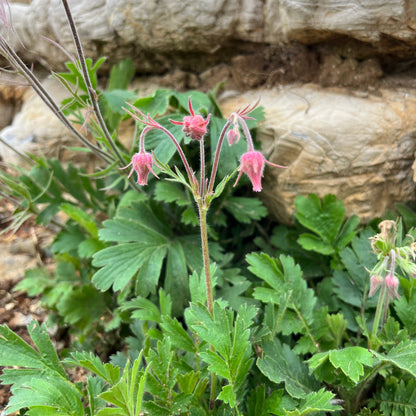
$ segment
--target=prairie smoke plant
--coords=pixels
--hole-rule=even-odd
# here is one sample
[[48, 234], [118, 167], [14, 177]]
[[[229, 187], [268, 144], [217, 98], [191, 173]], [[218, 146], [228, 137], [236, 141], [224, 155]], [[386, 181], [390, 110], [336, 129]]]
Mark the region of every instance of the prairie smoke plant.
[[[210, 116], [205, 119], [200, 115], [195, 114], [190, 97], [188, 98], [189, 115], [185, 116], [181, 122], [170, 120], [173, 124], [183, 126], [183, 133], [193, 139], [200, 142], [200, 171], [198, 180], [187, 159], [178, 141], [171, 132], [149, 116], [144, 114], [138, 109], [129, 104], [132, 111], [125, 109], [132, 117], [145, 126], [141, 133], [139, 143], [139, 153], [136, 153], [128, 166], [133, 165], [129, 177], [136, 170], [139, 184], [146, 185], [149, 172], [153, 173], [152, 167], [154, 162], [151, 154], [145, 152], [145, 137], [148, 132], [154, 129], [162, 131], [174, 144], [180, 156], [186, 171], [188, 181], [167, 167], [159, 166], [164, 172], [171, 176], [177, 181], [184, 183], [191, 190], [198, 209], [200, 224], [201, 240], [207, 297], [207, 305], [211, 315], [213, 311], [213, 299], [210, 270], [208, 246], [206, 215], [212, 199], [220, 194], [223, 188], [214, 190], [215, 181], [220, 155], [221, 148], [226, 135], [230, 146], [240, 138], [240, 126], [247, 143], [247, 152], [242, 155], [238, 175], [235, 186], [243, 173], [247, 174], [252, 183], [254, 191], [258, 192], [262, 189], [261, 184], [265, 163], [277, 167], [283, 167], [267, 161], [260, 151], [255, 151], [251, 135], [245, 120], [253, 118], [248, 115], [257, 105], [244, 107], [243, 109], [231, 114], [221, 132], [215, 152], [213, 164], [209, 180], [206, 176], [205, 168], [204, 138], [206, 134]], [[230, 177], [226, 177], [222, 182], [227, 182]]]
[[398, 239], [398, 224], [394, 221], [386, 220], [379, 223], [380, 232], [371, 238], [371, 246], [374, 253], [376, 254], [378, 261], [370, 272], [370, 287], [369, 296], [372, 296], [379, 291], [379, 298], [375, 315], [372, 334], [373, 341], [375, 341], [380, 321], [383, 325], [387, 317], [389, 303], [399, 297], [399, 288], [400, 282], [397, 274], [399, 270], [404, 275], [416, 278], [416, 266], [414, 262], [416, 255], [414, 238], [410, 235], [403, 239]]

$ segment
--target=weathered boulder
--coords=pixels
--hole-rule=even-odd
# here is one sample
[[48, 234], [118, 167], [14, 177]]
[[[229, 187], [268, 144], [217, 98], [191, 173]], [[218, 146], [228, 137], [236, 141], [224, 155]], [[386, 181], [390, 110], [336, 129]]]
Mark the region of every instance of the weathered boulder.
[[[214, 62], [220, 62], [240, 53], [247, 53], [250, 45], [278, 45], [289, 42], [300, 42], [307, 45], [335, 40], [343, 36], [371, 46], [373, 55], [378, 52], [382, 54], [391, 53], [404, 56], [413, 56], [416, 45], [416, 7], [409, 0], [374, 0], [370, 2], [329, 0], [222, 0], [210, 1], [176, 0], [74, 0], [69, 2], [87, 55], [93, 58], [107, 55], [113, 63], [126, 56], [134, 58], [138, 69], [144, 72], [162, 72], [176, 65], [202, 70]], [[15, 47], [30, 59], [57, 67], [68, 59], [61, 51], [41, 36], [52, 38], [69, 51], [74, 51], [61, 0], [33, 0], [29, 5], [16, 3], [11, 5], [14, 28], [21, 41], [15, 41]]]
[[265, 170], [264, 189], [260, 195], [272, 214], [281, 221], [287, 223], [291, 221], [296, 196], [314, 193], [323, 196], [328, 193], [335, 194], [344, 201], [349, 215], [356, 214], [365, 222], [393, 208], [396, 202], [406, 202], [416, 199], [412, 168], [416, 146], [416, 90], [406, 91], [380, 90], [377, 95], [349, 93], [346, 89], [324, 89], [311, 85], [283, 87], [279, 89], [251, 91], [225, 100], [222, 106], [225, 113], [254, 102], [261, 96], [261, 104], [265, 108], [266, 119], [262, 124], [259, 136], [265, 156], [272, 162], [287, 166], [287, 170], [267, 166]]

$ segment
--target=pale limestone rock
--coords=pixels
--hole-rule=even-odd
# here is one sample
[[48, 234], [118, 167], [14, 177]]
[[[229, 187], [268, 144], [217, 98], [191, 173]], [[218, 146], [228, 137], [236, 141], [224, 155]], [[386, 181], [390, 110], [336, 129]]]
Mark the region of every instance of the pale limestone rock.
[[342, 0], [267, 0], [265, 6], [267, 11], [265, 15], [266, 25], [270, 30], [265, 31], [265, 40], [269, 42], [284, 34], [287, 39], [310, 43], [333, 38], [335, 34], [346, 35], [361, 41], [376, 44], [383, 43], [383, 36], [389, 37], [414, 44], [416, 37], [415, 27], [416, 9], [408, 0], [376, 0], [368, 1], [352, 0], [348, 1]]
[[[411, 55], [416, 45], [416, 7], [408, 0], [374, 0], [370, 1], [320, 0], [219, 0], [205, 1], [183, 0], [71, 0], [70, 4], [87, 56], [94, 58], [105, 55], [114, 63], [122, 57], [131, 56], [141, 70], [159, 71], [178, 61], [178, 53], [184, 62], [196, 53], [203, 53], [206, 59], [222, 47], [240, 54], [244, 49], [244, 42], [279, 45], [285, 42], [298, 41], [307, 44], [337, 39], [341, 34], [366, 43], [386, 53], [390, 51]], [[60, 0], [34, 0], [29, 4], [11, 4], [15, 31], [23, 44], [16, 40], [13, 45], [28, 58], [56, 67], [69, 59], [58, 49], [40, 35], [54, 39], [73, 54], [74, 49]]]
[[[32, 90], [28, 90], [25, 94], [23, 104], [20, 110], [15, 116], [12, 123], [1, 130], [0, 135], [7, 144], [22, 153], [32, 153], [38, 156], [43, 155], [57, 158], [61, 160], [70, 160], [75, 155], [66, 148], [69, 146], [79, 146], [80, 144], [65, 127], [40, 98]], [[65, 99], [68, 95], [67, 91], [55, 80], [49, 78], [43, 81], [43, 86], [59, 104], [64, 97]], [[24, 161], [18, 154], [0, 142], [0, 157], [5, 163], [23, 166]]]
[[416, 146], [416, 91], [381, 91], [379, 96], [361, 94], [356, 96], [345, 90], [326, 90], [312, 85], [283, 87], [279, 89], [250, 91], [238, 97], [226, 99], [222, 105], [225, 114], [261, 98], [260, 104], [265, 108], [266, 119], [261, 125], [260, 138], [265, 156], [272, 162], [287, 166], [285, 170], [266, 166], [263, 191], [260, 195], [272, 214], [282, 222], [290, 223], [294, 209], [294, 201], [297, 195], [317, 194], [321, 197], [329, 193], [335, 194], [344, 201], [349, 215], [356, 214], [365, 222], [384, 213], [388, 209], [394, 208], [394, 203], [415, 200], [415, 184], [412, 178], [412, 164]]

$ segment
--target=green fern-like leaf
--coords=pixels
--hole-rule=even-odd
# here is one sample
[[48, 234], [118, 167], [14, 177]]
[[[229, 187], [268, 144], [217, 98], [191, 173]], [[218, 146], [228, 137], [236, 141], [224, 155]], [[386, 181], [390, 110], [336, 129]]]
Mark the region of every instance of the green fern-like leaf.
[[387, 381], [387, 385], [382, 389], [380, 394], [374, 400], [378, 405], [383, 415], [400, 416], [404, 415], [409, 416], [416, 416], [416, 380], [414, 379], [406, 383], [406, 382], [402, 380], [398, 382], [396, 379], [391, 379]]
[[80, 416], [84, 415], [84, 409], [81, 400], [82, 394], [69, 380], [60, 362], [56, 352], [50, 340], [44, 325], [40, 326], [35, 321], [27, 328], [37, 350], [30, 346], [6, 326], [0, 326], [0, 366], [13, 367], [4, 369], [1, 378], [2, 384], [12, 384], [11, 390], [13, 394], [7, 408], [7, 414], [26, 408], [38, 408], [39, 412], [45, 410], [44, 414], [54, 414], [54, 412], [66, 415]]
[[[265, 281], [266, 285], [262, 287], [256, 287], [253, 293], [253, 297], [265, 303], [272, 303], [279, 306], [284, 298], [287, 303], [287, 308], [284, 313], [284, 319], [281, 319], [280, 326], [277, 330], [285, 335], [293, 333], [306, 332], [310, 333], [310, 328], [313, 323], [314, 317], [314, 309], [317, 300], [313, 291], [307, 287], [306, 281], [302, 278], [302, 272], [300, 268], [290, 256], [280, 256], [279, 260], [272, 258], [266, 254], [262, 253], [254, 253], [247, 256], [250, 271], [261, 279]], [[288, 301], [285, 297], [289, 296]]]
[[200, 353], [201, 358], [208, 364], [211, 371], [225, 378], [229, 384], [223, 387], [218, 399], [230, 404], [231, 408], [235, 406], [239, 389], [246, 378], [253, 361], [252, 357], [252, 348], [249, 340], [250, 334], [250, 327], [257, 312], [256, 308], [243, 306], [239, 308], [234, 322], [234, 312], [230, 309], [223, 308], [217, 301], [214, 305], [214, 313], [213, 317], [205, 306], [192, 304], [190, 308], [186, 311], [186, 321], [199, 336], [203, 340], [214, 347], [215, 351], [209, 350]]

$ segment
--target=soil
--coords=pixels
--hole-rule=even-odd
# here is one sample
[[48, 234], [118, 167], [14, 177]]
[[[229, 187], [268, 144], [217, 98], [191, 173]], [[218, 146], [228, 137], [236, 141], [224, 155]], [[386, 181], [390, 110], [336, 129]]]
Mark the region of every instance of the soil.
[[[15, 291], [15, 287], [23, 278], [26, 270], [42, 266], [52, 271], [54, 267], [54, 262], [48, 248], [58, 230], [48, 229], [36, 224], [33, 218], [25, 222], [17, 231], [0, 234], [0, 293], [0, 325], [6, 325], [31, 346], [34, 347], [26, 326], [34, 319], [41, 324], [46, 321], [49, 312], [42, 308], [40, 297], [29, 297], [27, 293]], [[48, 329], [51, 340], [58, 353], [63, 349], [69, 346], [70, 341], [65, 330], [61, 331], [56, 328]], [[3, 200], [0, 206], [0, 233], [8, 227], [13, 214], [14, 206]], [[88, 371], [82, 368], [76, 367], [67, 370], [71, 382], [84, 381]], [[10, 396], [9, 386], [0, 385], [0, 415], [3, 415], [2, 411], [7, 406]], [[0, 375], [2, 370], [0, 366]]]
[[[0, 260], [0, 324], [7, 326], [27, 342], [32, 344], [25, 327], [34, 319], [41, 323], [45, 321], [47, 313], [40, 305], [39, 297], [31, 298], [24, 293], [14, 291], [14, 287], [23, 277], [26, 269], [43, 265], [47, 267], [53, 267], [52, 259], [46, 255], [45, 247], [50, 243], [53, 233], [35, 224], [33, 220], [28, 220], [15, 233], [9, 232], [0, 235], [0, 250], [2, 254]], [[10, 219], [13, 212], [13, 205], [3, 200], [0, 209], [0, 233], [10, 224]], [[8, 386], [0, 386], [0, 411], [7, 405], [10, 394]], [[58, 348], [59, 342], [52, 335], [52, 340]]]
[[365, 43], [346, 37], [325, 43], [312, 45], [306, 45], [299, 43], [286, 44], [281, 46], [273, 45], [245, 45], [243, 53], [235, 52], [229, 56], [224, 55], [222, 63], [214, 63], [204, 70], [200, 71], [179, 65], [164, 74], [158, 77], [161, 85], [179, 90], [197, 89], [207, 91], [216, 88], [221, 82], [227, 90], [245, 91], [257, 87], [269, 88], [287, 84], [300, 83], [313, 83], [326, 87], [345, 87], [353, 90], [366, 91], [381, 88], [415, 88], [416, 61], [413, 56], [382, 53], [377, 49]]

